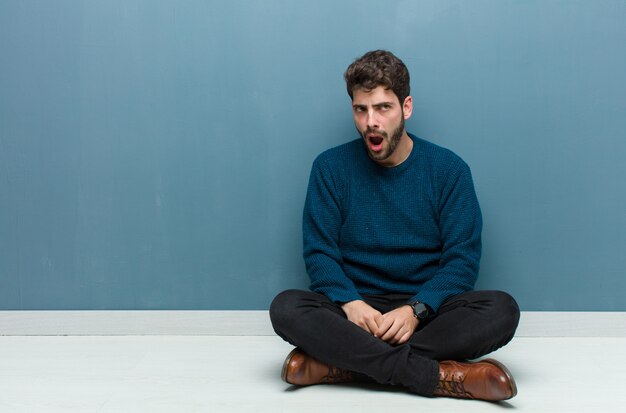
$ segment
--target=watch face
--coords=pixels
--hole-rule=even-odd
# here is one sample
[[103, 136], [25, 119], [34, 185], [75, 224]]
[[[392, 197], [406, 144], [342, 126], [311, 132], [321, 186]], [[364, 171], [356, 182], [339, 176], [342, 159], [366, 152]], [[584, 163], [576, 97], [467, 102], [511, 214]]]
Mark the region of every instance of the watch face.
[[425, 304], [421, 303], [418, 302], [413, 305], [413, 309], [414, 313], [417, 318], [422, 319], [428, 316], [428, 309]]

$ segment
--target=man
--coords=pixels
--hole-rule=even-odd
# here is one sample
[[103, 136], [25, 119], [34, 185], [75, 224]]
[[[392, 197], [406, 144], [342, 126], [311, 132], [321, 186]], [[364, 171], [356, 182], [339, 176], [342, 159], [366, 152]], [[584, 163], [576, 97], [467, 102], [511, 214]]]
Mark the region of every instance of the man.
[[278, 295], [271, 304], [270, 315], [276, 334], [297, 347], [287, 356], [281, 377], [294, 386], [364, 380], [401, 386], [420, 395], [468, 398], [495, 401], [508, 399], [516, 395], [516, 385], [509, 371], [500, 363], [491, 359], [471, 363], [464, 360], [478, 358], [506, 344], [512, 339], [519, 320], [519, 309], [514, 299], [505, 293], [496, 291], [472, 291], [478, 273], [481, 250], [482, 219], [469, 168], [460, 158], [450, 151], [408, 134], [404, 127], [413, 110], [408, 71], [404, 63], [390, 52], [378, 50], [367, 53], [349, 66], [345, 74], [348, 93], [351, 97], [354, 121], [361, 138], [322, 153], [313, 164], [303, 216], [304, 257], [312, 291], [289, 290]]

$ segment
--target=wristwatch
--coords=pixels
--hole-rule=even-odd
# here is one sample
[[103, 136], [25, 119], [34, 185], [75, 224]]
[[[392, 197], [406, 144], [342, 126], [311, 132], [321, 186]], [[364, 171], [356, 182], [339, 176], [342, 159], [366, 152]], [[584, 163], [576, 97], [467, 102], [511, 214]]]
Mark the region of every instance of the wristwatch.
[[413, 310], [414, 315], [418, 320], [422, 320], [428, 317], [429, 313], [430, 313], [429, 309], [427, 305], [418, 301], [416, 301], [410, 304]]

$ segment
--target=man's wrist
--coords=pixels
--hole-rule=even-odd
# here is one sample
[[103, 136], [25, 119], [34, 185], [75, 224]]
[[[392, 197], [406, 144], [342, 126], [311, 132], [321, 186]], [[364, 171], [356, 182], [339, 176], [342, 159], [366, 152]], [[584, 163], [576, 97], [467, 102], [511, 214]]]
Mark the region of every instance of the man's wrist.
[[422, 320], [428, 318], [431, 314], [432, 312], [429, 306], [419, 301], [415, 301], [408, 304], [412, 309], [414, 317], [419, 320]]
[[350, 306], [359, 305], [360, 303], [364, 303], [364, 301], [359, 299], [354, 299], [356, 300], [353, 300], [345, 302], [341, 302], [339, 303], [341, 307], [348, 306], [348, 307]]

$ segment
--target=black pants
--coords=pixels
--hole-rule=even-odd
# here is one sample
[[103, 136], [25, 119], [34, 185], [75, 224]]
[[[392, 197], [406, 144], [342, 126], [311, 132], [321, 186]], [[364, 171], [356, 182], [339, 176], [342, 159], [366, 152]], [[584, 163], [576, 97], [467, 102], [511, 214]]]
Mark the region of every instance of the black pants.
[[[440, 308], [436, 316], [428, 320], [421, 321], [417, 330], [407, 343], [399, 345], [391, 345], [375, 337], [348, 320], [340, 306], [321, 294], [298, 290], [288, 290], [281, 293], [274, 299], [270, 308], [270, 317], [275, 331], [280, 337], [324, 363], [357, 373], [380, 383], [404, 386], [414, 393], [431, 396], [438, 382], [438, 360], [462, 360], [478, 358], [503, 346], [512, 339], [519, 321], [519, 308], [514, 299], [508, 294], [498, 291], [471, 291], [448, 299]], [[406, 303], [410, 295], [391, 294], [380, 296], [363, 296], [365, 301], [383, 314]]]

